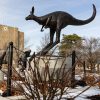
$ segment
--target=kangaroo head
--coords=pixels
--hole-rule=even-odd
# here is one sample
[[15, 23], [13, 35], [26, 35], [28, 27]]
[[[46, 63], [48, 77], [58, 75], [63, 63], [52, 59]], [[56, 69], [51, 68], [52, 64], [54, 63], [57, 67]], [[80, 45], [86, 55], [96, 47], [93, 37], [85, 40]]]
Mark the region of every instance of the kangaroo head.
[[34, 18], [34, 7], [32, 7], [32, 11], [30, 13], [30, 15], [29, 15], [24, 19], [29, 20], [35, 19]]

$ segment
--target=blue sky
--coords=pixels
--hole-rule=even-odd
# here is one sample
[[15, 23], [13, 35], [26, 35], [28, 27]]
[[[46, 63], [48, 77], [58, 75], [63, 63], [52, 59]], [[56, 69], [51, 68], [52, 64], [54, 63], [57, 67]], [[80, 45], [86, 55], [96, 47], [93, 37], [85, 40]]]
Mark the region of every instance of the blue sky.
[[0, 24], [11, 26], [18, 27], [21, 32], [22, 30], [25, 34], [25, 39], [29, 40], [29, 44], [34, 46], [31, 47], [32, 50], [36, 50], [36, 48], [40, 43], [41, 39], [44, 35], [45, 33], [49, 34], [49, 30], [47, 28], [44, 32], [40, 32], [40, 30], [41, 26], [37, 23], [33, 21], [27, 21], [26, 22], [25, 17], [29, 15], [32, 6], [36, 7], [35, 8], [35, 15], [39, 16], [44, 15], [50, 12], [57, 11], [64, 11], [69, 13], [75, 17], [83, 20], [89, 18], [92, 14], [93, 9], [92, 8], [92, 4], [94, 3], [97, 9], [97, 15], [94, 21], [88, 24], [89, 25], [79, 26], [68, 26], [62, 30], [61, 35], [64, 34], [71, 34], [75, 33], [83, 37], [89, 37], [87, 38], [94, 37], [100, 37], [100, 26], [99, 28], [100, 22], [100, 0], [0, 0]]

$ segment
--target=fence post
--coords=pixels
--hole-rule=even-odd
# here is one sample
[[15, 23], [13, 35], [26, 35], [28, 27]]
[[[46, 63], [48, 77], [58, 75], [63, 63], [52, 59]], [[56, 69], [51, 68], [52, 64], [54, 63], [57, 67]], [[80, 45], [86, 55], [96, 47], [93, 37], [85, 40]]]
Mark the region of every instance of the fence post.
[[72, 51], [72, 65], [71, 78], [71, 87], [74, 88], [75, 86], [75, 61], [76, 55], [75, 51]]
[[7, 96], [11, 96], [11, 80], [12, 74], [12, 70], [13, 56], [13, 42], [11, 42], [9, 43], [8, 54], [8, 67], [7, 80]]
[[86, 65], [85, 61], [83, 61], [83, 65], [84, 75], [84, 80], [86, 77]]

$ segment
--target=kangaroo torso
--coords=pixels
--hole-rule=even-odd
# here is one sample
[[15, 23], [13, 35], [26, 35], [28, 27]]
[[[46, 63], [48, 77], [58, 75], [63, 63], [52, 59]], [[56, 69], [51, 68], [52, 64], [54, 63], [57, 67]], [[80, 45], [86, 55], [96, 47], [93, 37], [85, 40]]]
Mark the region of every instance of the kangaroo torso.
[[45, 23], [47, 20], [47, 18], [51, 17], [51, 19], [47, 26], [48, 27], [52, 27], [53, 28], [57, 26], [57, 23], [59, 23], [63, 26], [60, 28], [62, 28], [66, 27], [66, 25], [72, 24], [73, 20], [73, 16], [72, 16], [69, 14], [65, 12], [61, 11], [55, 11], [57, 12], [53, 12], [43, 16], [39, 17], [42, 22], [41, 24], [45, 24]]

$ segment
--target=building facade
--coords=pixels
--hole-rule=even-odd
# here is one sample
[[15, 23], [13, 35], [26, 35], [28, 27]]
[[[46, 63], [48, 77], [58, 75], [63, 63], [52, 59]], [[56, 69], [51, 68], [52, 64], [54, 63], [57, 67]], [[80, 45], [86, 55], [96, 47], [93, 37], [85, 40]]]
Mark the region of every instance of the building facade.
[[21, 50], [25, 49], [24, 48], [24, 33], [19, 31], [18, 28], [8, 26], [4, 25], [0, 25], [0, 50], [5, 50], [7, 46], [9, 43], [10, 42], [12, 41], [13, 42], [15, 47]]
[[[24, 49], [24, 33], [19, 31], [18, 28], [14, 27], [12, 27], [4, 25], [0, 25], [0, 53], [1, 55], [3, 51], [4, 53], [4, 49], [5, 51], [7, 47], [9, 43], [9, 42], [13, 42], [14, 45], [17, 49], [22, 50]], [[18, 59], [18, 53], [17, 55], [15, 49], [14, 51], [14, 55], [13, 53], [14, 61], [13, 61], [15, 64]]]

